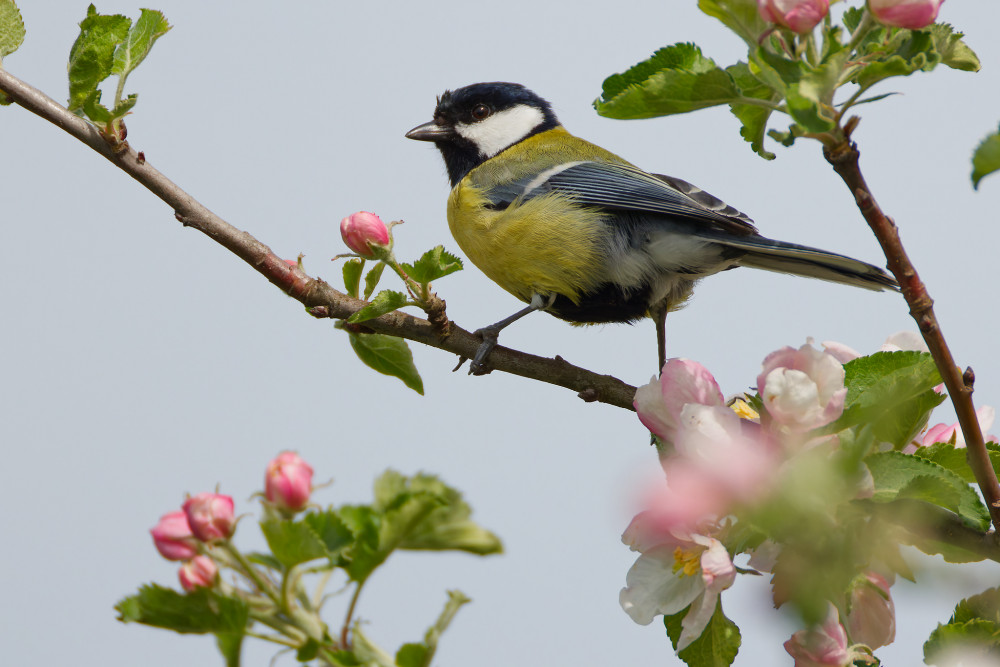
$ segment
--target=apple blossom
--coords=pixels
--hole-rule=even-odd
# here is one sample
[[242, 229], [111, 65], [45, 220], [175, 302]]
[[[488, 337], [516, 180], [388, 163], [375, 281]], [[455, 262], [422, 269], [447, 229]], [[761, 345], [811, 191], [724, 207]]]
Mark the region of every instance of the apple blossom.
[[163, 515], [157, 524], [150, 531], [157, 549], [162, 556], [169, 560], [187, 560], [197, 555], [196, 541], [188, 522], [186, 514], [182, 511], [178, 510]]
[[671, 358], [664, 364], [660, 378], [651, 378], [651, 382], [637, 389], [633, 403], [641, 422], [652, 432], [666, 441], [672, 442], [680, 425], [681, 412], [685, 405], [691, 403], [703, 405], [723, 406], [724, 398], [715, 379], [705, 367], [696, 362], [680, 358]]
[[[922, 441], [922, 446], [929, 446], [938, 442], [950, 442], [954, 439], [955, 448], [963, 448], [967, 445], [959, 423], [956, 422], [950, 425], [942, 423], [937, 424], [929, 428]], [[995, 419], [995, 411], [993, 407], [983, 405], [976, 412], [980, 428], [987, 442], [998, 442], [997, 436], [992, 434], [987, 435], [987, 431], [992, 427]]]
[[313, 473], [312, 467], [297, 454], [289, 451], [281, 453], [268, 464], [265, 476], [265, 495], [268, 501], [284, 511], [297, 512], [304, 508], [308, 502], [312, 488], [311, 484]]
[[934, 23], [937, 17], [940, 7], [944, 0], [869, 0], [869, 9], [876, 20], [885, 25], [915, 30], [926, 27]]
[[763, 20], [791, 30], [802, 35], [809, 32], [829, 13], [829, 0], [758, 0], [758, 11]]
[[183, 509], [187, 517], [188, 522], [195, 537], [204, 542], [209, 542], [227, 539], [232, 535], [235, 527], [234, 504], [230, 496], [212, 493], [201, 493], [187, 499], [183, 505]]
[[385, 249], [389, 244], [389, 232], [387, 227], [377, 215], [364, 211], [360, 211], [342, 219], [340, 228], [343, 241], [349, 248], [362, 257], [372, 259], [377, 257], [379, 249]]
[[839, 616], [835, 606], [829, 602], [828, 615], [820, 626], [796, 632], [784, 645], [785, 649], [795, 660], [794, 667], [845, 667], [853, 662], [852, 654], [848, 647], [846, 631], [839, 621]]
[[208, 588], [213, 586], [218, 573], [218, 569], [215, 563], [208, 557], [199, 555], [183, 563], [178, 572], [178, 577], [182, 586], [186, 591], [191, 592], [198, 588]]
[[890, 581], [875, 572], [870, 572], [851, 589], [850, 605], [847, 617], [847, 625], [854, 643], [864, 644], [873, 649], [893, 643], [895, 636], [895, 613], [894, 606], [890, 593]]
[[798, 432], [806, 431], [831, 423], [842, 414], [847, 390], [844, 384], [845, 375], [842, 364], [833, 356], [813, 348], [808, 342], [797, 350], [790, 347], [785, 347], [770, 354], [763, 360], [762, 371], [757, 380], [757, 388], [767, 412], [776, 423]]

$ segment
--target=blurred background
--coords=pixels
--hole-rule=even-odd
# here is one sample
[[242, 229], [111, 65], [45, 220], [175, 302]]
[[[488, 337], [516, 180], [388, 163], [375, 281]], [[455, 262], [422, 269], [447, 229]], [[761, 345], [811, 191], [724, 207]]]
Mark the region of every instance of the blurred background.
[[[0, 109], [0, 242], [5, 254], [0, 281], [0, 439], [3, 449], [0, 657], [5, 664], [143, 665], [219, 664], [212, 637], [193, 638], [115, 621], [113, 604], [148, 580], [176, 586], [176, 567], [156, 554], [147, 530], [189, 494], [216, 488], [235, 497], [238, 512], [253, 512], [266, 463], [282, 449], [297, 449], [332, 486], [315, 496], [323, 504], [368, 501], [373, 478], [386, 468], [433, 472], [465, 492], [479, 522], [503, 537], [507, 553], [496, 558], [400, 552], [367, 585], [358, 607], [369, 635], [389, 650], [421, 637], [454, 587], [472, 597], [444, 638], [435, 665], [677, 664], [660, 623], [638, 627], [618, 607], [618, 592], [635, 557], [619, 540], [658, 468], [646, 431], [632, 412], [580, 401], [571, 391], [498, 373], [469, 378], [445, 352], [413, 346], [427, 394], [422, 397], [363, 366], [330, 321], [316, 321], [226, 250], [175, 221], [172, 210], [85, 146], [18, 107]], [[550, 100], [567, 128], [647, 169], [688, 179], [751, 215], [765, 235], [883, 263], [877, 244], [815, 142], [802, 141], [768, 163], [751, 152], [727, 107], [655, 120], [622, 122], [597, 117], [591, 106], [604, 78], [677, 41], [694, 41], [721, 66], [746, 58], [742, 41], [689, 2], [579, 2], [289, 3], [158, 1], [173, 27], [127, 84], [140, 100], [128, 123], [129, 141], [148, 161], [218, 214], [290, 259], [303, 252], [306, 272], [340, 284], [338, 220], [359, 209], [407, 222], [395, 232], [397, 255], [409, 261], [438, 243], [458, 253], [443, 216], [449, 186], [434, 146], [404, 140], [403, 133], [430, 118], [436, 94], [476, 81], [517, 80]], [[875, 93], [903, 93], [859, 109], [862, 168], [881, 205], [896, 219], [909, 252], [935, 299], [939, 319], [959, 363], [975, 367], [977, 404], [1000, 402], [995, 278], [1000, 176], [988, 177], [974, 193], [969, 180], [971, 151], [1000, 122], [1000, 6], [993, 0], [945, 3], [939, 19], [955, 24], [984, 63], [978, 75], [943, 69], [881, 84]], [[706, 280], [687, 309], [668, 318], [668, 354], [703, 362], [729, 395], [753, 385], [764, 355], [782, 346], [834, 339], [867, 354], [897, 330], [916, 329], [901, 298], [742, 269]], [[643, 384], [656, 370], [653, 325], [575, 328], [538, 314], [505, 330], [502, 344]], [[944, 567], [939, 559], [915, 558], [923, 585], [900, 582], [893, 589], [899, 615], [897, 643], [879, 652], [887, 664], [917, 664], [927, 635], [961, 597], [996, 583], [997, 566]], [[21, 1], [28, 37], [3, 67], [65, 104], [66, 60], [88, 3], [75, 0]], [[737, 665], [792, 664], [780, 645], [796, 628], [796, 619], [771, 609], [766, 579], [741, 577], [723, 601], [744, 634]], [[434, 284], [453, 320], [470, 331], [509, 314], [521, 305], [471, 266]], [[266, 666], [274, 650], [249, 639], [243, 663]], [[236, 540], [249, 551], [264, 544], [249, 520], [241, 525]], [[138, 17], [139, 5], [105, 1], [97, 10]], [[344, 596], [330, 603], [330, 624], [341, 623]], [[945, 404], [932, 421], [955, 420]]]

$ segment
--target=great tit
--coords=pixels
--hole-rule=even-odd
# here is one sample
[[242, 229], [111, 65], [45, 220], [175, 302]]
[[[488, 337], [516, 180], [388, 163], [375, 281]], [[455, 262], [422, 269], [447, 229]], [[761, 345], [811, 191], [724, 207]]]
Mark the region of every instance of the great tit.
[[606, 150], [570, 134], [559, 122], [548, 102], [518, 83], [475, 83], [439, 96], [432, 120], [407, 131], [406, 138], [433, 142], [442, 154], [452, 187], [446, 208], [450, 231], [468, 258], [498, 285], [530, 305], [516, 314], [478, 331], [484, 341], [471, 363], [472, 373], [487, 372], [484, 364], [502, 328], [533, 311], [542, 310], [575, 324], [637, 321], [649, 315], [657, 325], [660, 369], [665, 361], [664, 323], [667, 312], [681, 307], [700, 278], [740, 266], [792, 274], [875, 290], [898, 289], [896, 281], [882, 269], [848, 257], [809, 247], [772, 240], [760, 235], [749, 217], [694, 185], [673, 177], [648, 173]]

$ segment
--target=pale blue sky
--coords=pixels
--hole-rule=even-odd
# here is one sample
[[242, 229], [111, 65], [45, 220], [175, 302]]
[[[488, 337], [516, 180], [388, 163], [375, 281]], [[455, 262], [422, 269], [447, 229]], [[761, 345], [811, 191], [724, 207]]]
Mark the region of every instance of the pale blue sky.
[[[507, 555], [485, 559], [459, 555], [398, 554], [373, 578], [359, 605], [371, 636], [389, 649], [421, 636], [453, 587], [472, 597], [440, 646], [438, 665], [675, 665], [661, 625], [638, 627], [618, 608], [618, 593], [634, 557], [618, 539], [637, 508], [637, 491], [657, 470], [647, 434], [632, 412], [582, 402], [568, 391], [499, 374], [477, 378], [450, 372], [455, 359], [436, 350], [415, 348], [427, 396], [363, 368], [331, 323], [313, 320], [247, 266], [195, 231], [181, 228], [167, 207], [83, 145], [19, 108], [0, 108], [0, 240], [6, 257], [0, 291], [6, 317], [0, 335], [0, 441], [3, 445], [0, 659], [5, 664], [135, 665], [219, 664], [213, 642], [115, 622], [113, 602], [148, 580], [176, 586], [175, 566], [158, 558], [147, 532], [161, 514], [178, 507], [184, 495], [219, 487], [248, 512], [268, 460], [283, 448], [297, 449], [333, 486], [318, 494], [323, 504], [366, 500], [374, 477], [386, 468], [432, 471], [465, 492], [478, 520], [504, 538]], [[436, 150], [404, 139], [403, 132], [430, 118], [436, 94], [481, 79], [520, 81], [550, 99], [567, 128], [646, 168], [693, 181], [752, 216], [764, 234], [882, 263], [876, 243], [816, 144], [803, 142], [768, 163], [753, 155], [726, 109], [648, 121], [622, 122], [599, 118], [590, 107], [603, 79], [670, 43], [693, 40], [722, 65], [744, 57], [740, 40], [689, 2], [492, 2], [273, 3], [164, 0], [155, 4], [174, 26], [128, 83], [140, 101], [128, 124], [130, 141], [150, 162], [220, 215], [289, 258], [304, 252], [307, 272], [338, 282], [339, 219], [360, 208], [407, 222], [395, 232], [397, 253], [408, 259], [439, 243], [457, 252], [443, 219], [447, 182]], [[985, 65], [979, 74], [944, 71], [893, 81], [877, 90], [904, 94], [860, 109], [862, 166], [878, 199], [899, 224], [960, 364], [976, 368], [978, 403], [1000, 404], [995, 282], [1000, 176], [987, 179], [976, 194], [968, 181], [970, 151], [1000, 120], [1000, 8], [994, 0], [946, 2], [940, 17], [962, 29]], [[668, 353], [702, 361], [729, 395], [752, 385], [766, 353], [813, 337], [871, 352], [891, 333], [913, 327], [901, 298], [741, 269], [705, 281], [691, 305], [668, 320]], [[538, 314], [506, 330], [502, 343], [644, 384], [656, 368], [652, 325], [575, 328]], [[65, 61], [86, 1], [23, 2], [28, 39], [3, 66], [62, 102], [67, 96]], [[928, 588], [896, 585], [900, 641], [882, 653], [888, 665], [918, 664], [923, 640], [962, 595], [996, 583], [997, 566], [927, 572]], [[792, 664], [780, 645], [795, 628], [769, 609], [763, 581], [738, 581], [724, 603], [745, 634], [738, 665]], [[471, 330], [513, 312], [519, 304], [471, 267], [436, 284], [454, 321]], [[266, 665], [272, 648], [251, 640], [244, 664]], [[98, 10], [138, 16], [139, 5], [102, 1]], [[261, 545], [249, 521], [238, 529], [241, 546]]]

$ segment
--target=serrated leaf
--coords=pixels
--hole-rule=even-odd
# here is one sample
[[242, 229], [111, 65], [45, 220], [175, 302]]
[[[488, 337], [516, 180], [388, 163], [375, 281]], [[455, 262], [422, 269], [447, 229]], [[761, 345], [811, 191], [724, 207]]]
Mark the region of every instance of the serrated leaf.
[[882, 28], [875, 30], [862, 41], [859, 50], [864, 56], [865, 65], [859, 69], [852, 79], [862, 91], [887, 78], [895, 76], [907, 76], [918, 71], [931, 71], [939, 64], [965, 71], [977, 71], [980, 66], [978, 58], [961, 40], [962, 34], [954, 32], [948, 24], [936, 24], [925, 30], [889, 30]]
[[857, 424], [872, 424], [877, 437], [900, 448], [909, 443], [926, 424], [931, 411], [946, 398], [932, 390], [942, 381], [930, 354], [910, 351], [880, 352], [853, 360], [844, 365], [846, 385], [848, 389], [843, 416], [826, 430], [832, 433]]
[[172, 630], [179, 633], [192, 633], [196, 634], [217, 633], [241, 634], [247, 625], [249, 614], [246, 604], [241, 599], [224, 596], [208, 589], [201, 588], [191, 593], [184, 594], [155, 584], [149, 584], [141, 587], [137, 594], [123, 599], [114, 606], [119, 615], [118, 620], [125, 622], [133, 622]]
[[328, 554], [335, 556], [354, 541], [354, 536], [351, 530], [344, 522], [339, 513], [333, 510], [327, 510], [316, 512], [309, 512], [301, 520], [312, 529], [324, 546]]
[[[721, 598], [719, 599], [712, 617], [699, 638], [695, 640], [676, 655], [691, 667], [729, 667], [735, 659], [741, 644], [741, 637], [739, 628], [723, 614]], [[682, 631], [682, 621], [688, 612], [688, 608], [674, 615], [664, 616], [664, 623], [668, 634], [675, 651]]]
[[343, 269], [342, 269], [346, 293], [355, 298], [359, 298], [359, 289], [361, 277], [365, 263], [365, 259], [353, 258], [344, 263]]
[[382, 275], [386, 265], [382, 262], [378, 262], [365, 276], [365, 282], [364, 299], [368, 300], [376, 287]]
[[102, 125], [108, 123], [112, 117], [111, 112], [104, 105], [100, 103], [102, 93], [99, 89], [95, 89], [81, 105], [81, 109], [88, 119], [94, 122]]
[[760, 16], [757, 0], [699, 0], [698, 7], [702, 12], [719, 20], [738, 35], [752, 48], [756, 47], [759, 39], [770, 27]]
[[373, 300], [367, 305], [349, 317], [347, 322], [352, 323], [357, 323], [376, 318], [405, 306], [407, 305], [407, 296], [400, 292], [389, 290], [383, 290], [377, 294]]
[[[763, 142], [766, 133], [768, 120], [772, 112], [770, 108], [753, 104], [739, 103], [730, 103], [730, 110], [741, 122], [740, 134], [746, 141], [750, 143], [753, 150], [764, 159], [771, 160], [775, 158], [775, 154], [764, 149]], [[740, 62], [725, 68], [732, 78], [739, 89], [743, 98], [752, 98], [775, 102], [781, 97], [773, 90], [754, 76], [746, 63]]]
[[975, 72], [980, 70], [981, 64], [976, 54], [962, 41], [963, 33], [955, 32], [949, 24], [943, 23], [934, 24], [928, 28], [932, 35], [936, 51], [940, 54], [941, 64], [957, 70]]
[[115, 118], [121, 118], [128, 114], [137, 102], [137, 94], [132, 94], [120, 101], [118, 105], [112, 110], [112, 116]]
[[281, 519], [267, 519], [260, 522], [261, 529], [272, 553], [282, 565], [289, 568], [304, 562], [327, 557], [328, 553], [322, 541], [313, 529], [307, 524], [296, 521]]
[[343, 523], [351, 532], [354, 541], [343, 550], [344, 567], [351, 579], [358, 582], [364, 581], [384, 560], [388, 554], [379, 551], [379, 534], [382, 517], [370, 507], [361, 505], [357, 506], [348, 506], [338, 508], [337, 513]]
[[272, 555], [268, 553], [256, 552], [251, 552], [246, 554], [247, 560], [252, 563], [264, 566], [277, 571], [281, 571], [284, 567], [280, 561]]
[[939, 624], [924, 645], [924, 660], [928, 665], [941, 664], [940, 659], [949, 654], [956, 658], [960, 657], [961, 663], [949, 662], [945, 664], [987, 665], [1000, 663], [1000, 630], [995, 623], [980, 619], [959, 623]]
[[875, 489], [872, 498], [874, 502], [885, 503], [903, 499], [912, 499], [937, 505], [955, 513], [968, 525], [976, 529], [985, 531], [990, 526], [990, 516], [975, 490], [956, 474], [931, 461], [898, 452], [883, 452], [869, 455], [864, 461], [871, 472]]
[[[936, 443], [926, 447], [920, 447], [914, 452], [914, 456], [932, 461], [958, 475], [966, 482], [971, 484], [976, 482], [975, 476], [967, 460], [967, 450], [963, 448], [956, 448], [954, 444], [948, 443]], [[1000, 445], [994, 442], [987, 442], [986, 446], [989, 457], [995, 471], [1000, 475]]]
[[398, 378], [408, 387], [420, 394], [424, 393], [422, 380], [413, 362], [412, 354], [406, 342], [400, 338], [379, 334], [357, 334], [349, 332], [351, 346], [361, 361], [374, 370], [383, 374]]
[[68, 110], [76, 112], [82, 110], [83, 105], [94, 92], [102, 81], [111, 75], [116, 47], [127, 38], [132, 21], [123, 15], [99, 15], [92, 3], [88, 9], [87, 17], [80, 23], [80, 34], [71, 48], [68, 67], [69, 77], [69, 95]]
[[140, 17], [134, 23], [125, 38], [115, 51], [113, 59], [112, 72], [121, 76], [123, 80], [141, 63], [148, 54], [156, 40], [172, 28], [159, 10], [141, 9]]
[[25, 31], [24, 23], [18, 8], [13, 0], [0, 0], [0, 63], [3, 58], [17, 50], [23, 42]]
[[974, 152], [972, 160], [973, 170], [971, 176], [974, 188], [978, 189], [979, 182], [986, 176], [1000, 169], [1000, 131], [989, 135], [982, 140]]
[[704, 57], [696, 45], [689, 43], [679, 43], [658, 50], [649, 59], [635, 65], [624, 73], [615, 74], [604, 80], [602, 97], [593, 103], [597, 111], [602, 116], [620, 119], [640, 119], [682, 113], [738, 101], [740, 94], [730, 74], [717, 67], [711, 59]]
[[774, 88], [783, 88], [787, 111], [794, 121], [807, 131], [819, 133], [831, 131], [835, 127], [834, 114], [831, 102], [845, 63], [849, 55], [846, 50], [835, 53], [818, 66], [812, 66], [801, 60], [791, 60], [760, 46], [755, 52], [753, 60], [761, 69], [761, 78]]
[[460, 270], [463, 268], [460, 258], [444, 250], [443, 246], [439, 245], [423, 254], [420, 259], [412, 264], [403, 263], [403, 271], [419, 283], [426, 284]]
[[956, 624], [978, 619], [985, 620], [996, 624], [1000, 630], [1000, 588], [990, 588], [983, 592], [972, 596], [959, 602], [956, 606], [950, 622]]

